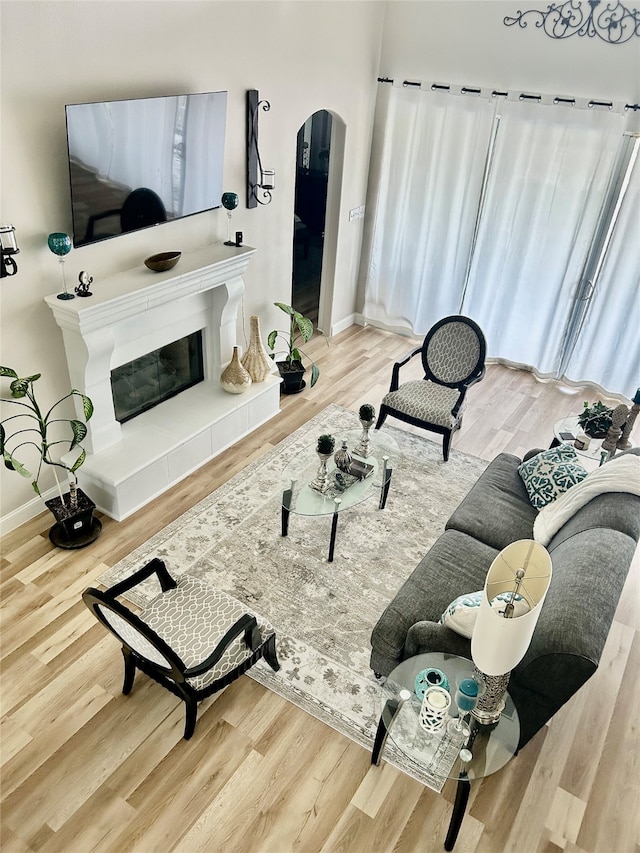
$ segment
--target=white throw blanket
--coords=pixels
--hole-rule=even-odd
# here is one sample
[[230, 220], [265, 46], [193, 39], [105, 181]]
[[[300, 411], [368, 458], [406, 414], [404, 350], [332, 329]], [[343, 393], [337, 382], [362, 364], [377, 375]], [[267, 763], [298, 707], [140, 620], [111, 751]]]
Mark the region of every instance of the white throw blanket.
[[534, 523], [533, 532], [534, 539], [546, 547], [557, 531], [582, 507], [598, 495], [609, 492], [624, 492], [640, 496], [640, 456], [633, 454], [627, 454], [613, 459], [589, 474], [585, 479], [573, 486], [554, 501], [541, 509]]

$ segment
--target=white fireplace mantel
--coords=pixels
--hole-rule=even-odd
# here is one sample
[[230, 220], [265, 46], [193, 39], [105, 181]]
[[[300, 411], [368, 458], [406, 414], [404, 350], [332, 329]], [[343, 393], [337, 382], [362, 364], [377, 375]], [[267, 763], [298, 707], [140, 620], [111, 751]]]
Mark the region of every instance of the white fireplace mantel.
[[[120, 521], [278, 412], [280, 379], [273, 375], [241, 395], [227, 394], [218, 381], [223, 366], [231, 357], [236, 340], [237, 315], [244, 288], [243, 275], [256, 249], [249, 247], [229, 247], [217, 244], [183, 255], [175, 269], [157, 274], [142, 266], [91, 283], [92, 297], [61, 300], [54, 294], [45, 298], [63, 334], [71, 385], [91, 398], [95, 413], [88, 423], [88, 435], [83, 443], [88, 457], [78, 472], [80, 483], [103, 511]], [[205, 381], [123, 424], [116, 420], [111, 387], [111, 370], [198, 330], [202, 331]]]

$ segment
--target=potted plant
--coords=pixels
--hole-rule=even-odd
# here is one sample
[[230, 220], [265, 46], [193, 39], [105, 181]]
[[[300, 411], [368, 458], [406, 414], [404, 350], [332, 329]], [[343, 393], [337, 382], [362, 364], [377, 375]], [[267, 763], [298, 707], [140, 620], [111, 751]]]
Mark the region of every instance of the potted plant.
[[[298, 393], [306, 387], [304, 379], [305, 368], [302, 362], [302, 355], [307, 355], [298, 346], [299, 341], [306, 343], [311, 339], [314, 329], [312, 321], [301, 314], [292, 307], [279, 302], [273, 304], [289, 316], [289, 327], [287, 331], [279, 330], [274, 330], [269, 333], [267, 340], [268, 346], [271, 351], [271, 357], [275, 359], [283, 381], [282, 391], [287, 394]], [[317, 365], [312, 361], [310, 387], [314, 386], [318, 379], [320, 371]], [[286, 349], [276, 350], [276, 346], [278, 339], [284, 342]], [[279, 354], [285, 356], [280, 360], [276, 359]]]
[[[86, 459], [86, 453], [80, 444], [87, 434], [87, 424], [78, 418], [70, 419], [57, 417], [56, 410], [67, 399], [77, 396], [81, 399], [86, 422], [93, 415], [93, 402], [85, 395], [74, 389], [56, 402], [45, 412], [37, 399], [34, 386], [41, 374], [20, 378], [13, 368], [0, 366], [0, 376], [10, 378], [10, 397], [0, 397], [2, 404], [18, 407], [16, 412], [0, 420], [0, 447], [6, 467], [31, 480], [34, 491], [42, 497], [39, 483], [45, 464], [53, 471], [60, 496], [44, 501], [56, 519], [56, 524], [49, 530], [52, 543], [64, 548], [80, 548], [97, 539], [101, 529], [101, 523], [92, 517], [96, 505], [77, 485], [77, 471]], [[59, 470], [64, 471], [69, 481], [69, 492], [64, 495], [57, 474]], [[62, 461], [62, 452], [69, 452], [77, 448], [79, 453], [73, 462]], [[36, 461], [35, 474], [28, 470], [23, 462], [30, 454]]]
[[598, 401], [591, 405], [585, 400], [583, 412], [578, 416], [578, 423], [587, 435], [595, 439], [600, 439], [605, 437], [612, 423], [612, 416], [613, 410], [609, 407], [605, 406], [602, 402]]

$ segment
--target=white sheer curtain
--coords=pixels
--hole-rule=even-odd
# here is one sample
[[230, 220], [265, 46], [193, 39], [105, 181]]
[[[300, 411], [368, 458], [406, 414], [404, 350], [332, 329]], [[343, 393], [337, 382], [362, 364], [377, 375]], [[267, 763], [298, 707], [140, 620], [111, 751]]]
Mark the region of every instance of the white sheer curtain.
[[500, 105], [500, 124], [476, 244], [461, 312], [475, 318], [487, 337], [487, 356], [534, 368], [541, 373], [553, 375], [559, 366], [564, 332], [599, 215], [624, 127], [624, 117], [615, 114], [557, 106], [507, 102]]
[[384, 127], [379, 169], [379, 185], [375, 204], [365, 293], [364, 316], [367, 321], [394, 330], [424, 334], [437, 319], [458, 311], [465, 281], [493, 119], [493, 104], [468, 96], [453, 96], [407, 88], [393, 88], [380, 93], [376, 123]]
[[640, 156], [635, 162], [628, 186], [596, 286], [595, 293], [565, 372], [566, 378], [576, 381], [588, 380], [611, 392], [632, 398], [640, 384]]

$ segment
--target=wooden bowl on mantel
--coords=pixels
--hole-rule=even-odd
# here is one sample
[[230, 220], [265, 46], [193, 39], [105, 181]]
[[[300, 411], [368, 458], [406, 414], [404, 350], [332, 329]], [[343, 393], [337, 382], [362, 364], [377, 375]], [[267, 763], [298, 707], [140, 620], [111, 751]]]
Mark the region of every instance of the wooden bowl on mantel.
[[148, 269], [157, 272], [167, 271], [173, 268], [178, 262], [181, 256], [181, 252], [177, 251], [166, 252], [155, 254], [145, 259], [144, 263]]

